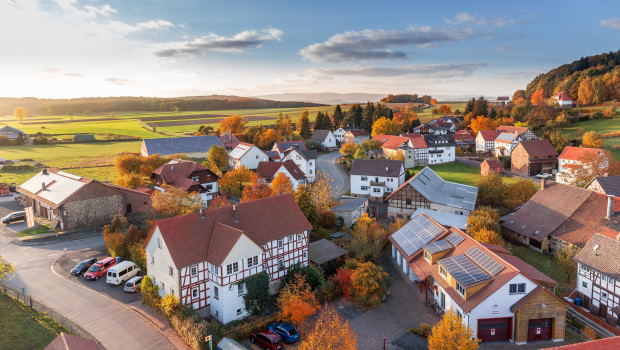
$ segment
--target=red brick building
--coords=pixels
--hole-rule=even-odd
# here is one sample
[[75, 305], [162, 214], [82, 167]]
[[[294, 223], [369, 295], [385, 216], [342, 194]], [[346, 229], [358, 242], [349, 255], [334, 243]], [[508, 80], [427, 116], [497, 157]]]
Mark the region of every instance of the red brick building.
[[502, 163], [498, 160], [497, 159], [493, 159], [491, 160], [486, 160], [482, 162], [480, 166], [481, 170], [481, 175], [485, 176], [489, 175], [491, 171], [496, 173], [497, 174], [501, 174], [503, 171], [503, 167]]
[[511, 154], [511, 172], [524, 176], [534, 176], [543, 173], [552, 173], [552, 171], [557, 169], [558, 154], [548, 140], [527, 140], [525, 141], [521, 141], [514, 149]]

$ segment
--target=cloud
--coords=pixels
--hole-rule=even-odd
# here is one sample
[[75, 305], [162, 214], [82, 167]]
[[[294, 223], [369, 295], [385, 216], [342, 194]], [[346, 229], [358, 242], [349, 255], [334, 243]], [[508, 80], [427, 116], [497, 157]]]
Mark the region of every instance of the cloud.
[[33, 71], [38, 77], [48, 79], [56, 79], [62, 77], [83, 77], [83, 74], [78, 73], [74, 72], [67, 72], [62, 70], [58, 68], [51, 67], [48, 67]]
[[407, 59], [407, 54], [402, 51], [396, 51], [390, 48], [397, 46], [419, 45], [424, 48], [435, 45], [439, 42], [452, 42], [466, 39], [474, 35], [473, 31], [469, 30], [447, 29], [435, 30], [426, 25], [422, 27], [411, 27], [404, 31], [374, 30], [352, 31], [334, 35], [324, 42], [311, 45], [304, 48], [298, 52], [305, 58], [313, 62], [336, 62], [356, 60], [395, 59]]
[[500, 45], [496, 47], [496, 50], [501, 52], [510, 50], [511, 48], [515, 46], [516, 43], [513, 41], [509, 41], [504, 44], [505, 45]]
[[126, 79], [114, 77], [107, 77], [103, 79], [107, 82], [107, 83], [117, 85], [124, 85], [128, 83], [128, 80]]
[[167, 29], [175, 27], [175, 24], [165, 20], [160, 19], [156, 20], [151, 20], [144, 22], [140, 22], [134, 25], [131, 25], [123, 22], [117, 21], [110, 21], [110, 25], [114, 28], [115, 31], [124, 35], [135, 32], [146, 30], [160, 30]]
[[260, 47], [264, 44], [275, 41], [280, 41], [283, 34], [281, 30], [273, 28], [259, 31], [255, 30], [246, 30], [238, 33], [230, 37], [226, 37], [211, 33], [199, 37], [191, 40], [157, 45], [158, 49], [153, 53], [159, 57], [194, 57], [199, 55], [206, 51], [242, 51], [249, 48]]
[[313, 69], [312, 72], [322, 75], [331, 76], [335, 75], [344, 76], [383, 77], [408, 76], [414, 75], [419, 78], [432, 78], [455, 77], [462, 77], [471, 75], [476, 69], [488, 66], [483, 63], [458, 63], [454, 64], [418, 65], [408, 65], [397, 67], [354, 66], [353, 67], [337, 68]]
[[600, 21], [600, 25], [604, 27], [606, 27], [617, 30], [620, 30], [620, 18], [610, 18], [612, 19], [602, 20]]
[[524, 17], [514, 18], [508, 18], [501, 16], [490, 16], [487, 18], [485, 18], [476, 14], [472, 14], [465, 12], [460, 13], [456, 14], [454, 19], [443, 19], [447, 24], [454, 25], [466, 25], [470, 24], [481, 25], [491, 25], [501, 27], [511, 24], [524, 23], [529, 23], [533, 18], [531, 14], [526, 11]]
[[84, 6], [80, 9], [77, 5], [77, 0], [52, 0], [58, 7], [73, 17], [81, 19], [92, 19], [98, 16], [109, 16], [112, 14], [118, 11], [107, 4], [100, 7], [90, 6]]
[[479, 16], [470, 14], [465, 12], [463, 12], [456, 15], [454, 20], [446, 19], [445, 20], [446, 23], [454, 25], [473, 23], [474, 24], [484, 25], [487, 24], [487, 20]]

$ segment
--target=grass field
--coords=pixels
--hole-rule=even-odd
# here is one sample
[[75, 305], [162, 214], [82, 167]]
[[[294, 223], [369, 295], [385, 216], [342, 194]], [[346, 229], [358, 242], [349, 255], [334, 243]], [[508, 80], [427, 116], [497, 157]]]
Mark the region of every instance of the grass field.
[[[455, 162], [435, 165], [428, 166], [440, 176], [443, 180], [467, 185], [474, 186], [475, 184], [482, 175], [480, 175], [480, 169], [477, 167], [470, 166]], [[422, 167], [408, 168], [409, 175], [413, 175], [413, 173], [417, 173], [424, 168]], [[504, 176], [504, 182], [509, 183], [515, 182], [518, 180]]]
[[574, 284], [576, 280], [576, 269], [571, 275], [571, 283], [566, 283], [567, 273], [558, 268], [558, 264], [555, 258], [551, 255], [543, 255], [529, 248], [522, 246], [514, 245], [511, 249], [513, 254], [542, 272], [549, 277], [559, 283], [558, 287], [556, 289], [556, 294], [562, 294], [570, 292], [574, 289]]
[[5, 349], [19, 350], [44, 349], [60, 332], [70, 333], [67, 329], [44, 314], [34, 310], [22, 303], [0, 292], [0, 348]]

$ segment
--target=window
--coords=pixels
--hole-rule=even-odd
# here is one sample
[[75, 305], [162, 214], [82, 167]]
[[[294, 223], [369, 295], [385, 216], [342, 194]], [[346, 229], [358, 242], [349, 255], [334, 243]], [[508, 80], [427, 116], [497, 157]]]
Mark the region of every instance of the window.
[[241, 295], [245, 294], [245, 285], [246, 284], [242, 283], [238, 285], [238, 296], [243, 296]]
[[174, 296], [174, 290], [172, 287], [170, 290], [170, 294]]
[[161, 285], [163, 287], [161, 288], [165, 293], [165, 284], [163, 281]]
[[441, 266], [440, 267], [440, 274], [445, 278], [447, 278], [447, 273], [445, 269]]
[[259, 159], [259, 157], [260, 156], [256, 155], [256, 159]]
[[458, 292], [462, 295], [464, 295], [465, 291], [463, 287], [458, 283], [456, 283], [456, 288]]
[[126, 205], [126, 213], [132, 213], [131, 203], [130, 205], [130, 203]]
[[190, 272], [191, 276], [196, 276], [197, 274], [197, 268], [195, 267], [191, 267]]
[[162, 247], [161, 243], [161, 239], [159, 237], [157, 240], [157, 245], [160, 250]]
[[169, 267], [169, 274], [170, 276], [174, 276], [174, 271], [172, 267]]
[[580, 263], [580, 267], [582, 270], [586, 270], [586, 269], [585, 265], [581, 264]]
[[227, 274], [231, 275], [230, 274], [238, 272], [238, 262], [235, 262], [235, 263], [227, 265]]
[[603, 274], [601, 274], [602, 277], [601, 278], [603, 282], [606, 282], [607, 280], [607, 276]]
[[411, 198], [406, 198], [406, 205], [411, 205], [412, 203], [412, 202]]
[[461, 312], [457, 310], [457, 316], [460, 318], [462, 318], [462, 316]]
[[424, 250], [424, 256], [426, 260], [430, 262], [431, 258], [431, 254], [426, 250]]
[[601, 295], [601, 299], [603, 300], [607, 300], [607, 292], [602, 292]]
[[155, 262], [154, 256], [151, 256], [151, 264], [154, 264]]
[[302, 234], [297, 234], [297, 240], [299, 243], [302, 239]]
[[211, 265], [211, 272], [215, 275], [219, 275], [219, 267], [212, 264]]
[[240, 315], [242, 313], [242, 309], [237, 309], [237, 315]]
[[304, 251], [303, 254], [303, 258], [306, 259], [307, 257], [307, 251]]
[[608, 281], [607, 282], [611, 284], [614, 284], [615, 280], [610, 277], [608, 277]]
[[363, 176], [361, 177], [361, 181], [367, 181], [367, 177]]
[[313, 170], [311, 168], [309, 171], [309, 174], [313, 174]]
[[588, 283], [584, 281], [582, 281], [582, 287], [587, 289], [588, 287]]
[[192, 298], [198, 298], [199, 290], [198, 288], [193, 288], [192, 291]]
[[293, 241], [294, 237], [294, 235], [290, 235], [288, 238], [288, 242], [291, 243]]
[[254, 256], [247, 259], [247, 265], [248, 267], [252, 267], [258, 265], [258, 256]]
[[207, 191], [209, 192], [213, 190], [213, 186], [212, 184], [209, 184], [205, 185], [206, 192]]
[[361, 186], [361, 190], [364, 191], [368, 190], [368, 186]]
[[519, 283], [517, 284], [510, 284], [509, 287], [509, 294], [524, 294], [525, 292], [525, 283]]
[[196, 176], [192, 177], [192, 180], [196, 182], [199, 182], [199, 176]]
[[215, 299], [219, 299], [219, 291], [217, 286], [214, 286], [214, 297]]
[[381, 191], [381, 189], [379, 188], [374, 188], [373, 191], [375, 193], [380, 193]]
[[284, 268], [284, 263], [283, 259], [279, 259], [278, 262], [278, 266], [280, 270], [283, 270]]
[[281, 240], [278, 240], [278, 248], [282, 248], [283, 246], [283, 240], [279, 239]]

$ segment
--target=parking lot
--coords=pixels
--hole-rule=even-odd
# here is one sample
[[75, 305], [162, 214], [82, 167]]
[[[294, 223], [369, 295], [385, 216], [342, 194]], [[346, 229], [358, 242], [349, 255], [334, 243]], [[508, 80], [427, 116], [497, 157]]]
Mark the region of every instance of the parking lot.
[[[2, 218], [13, 212], [19, 211], [23, 211], [24, 207], [20, 203], [15, 200], [15, 196], [13, 194], [12, 196], [0, 197], [0, 218]], [[21, 221], [3, 225], [7, 228], [15, 232], [19, 232], [23, 231], [27, 229], [27, 225], [25, 221]]]

